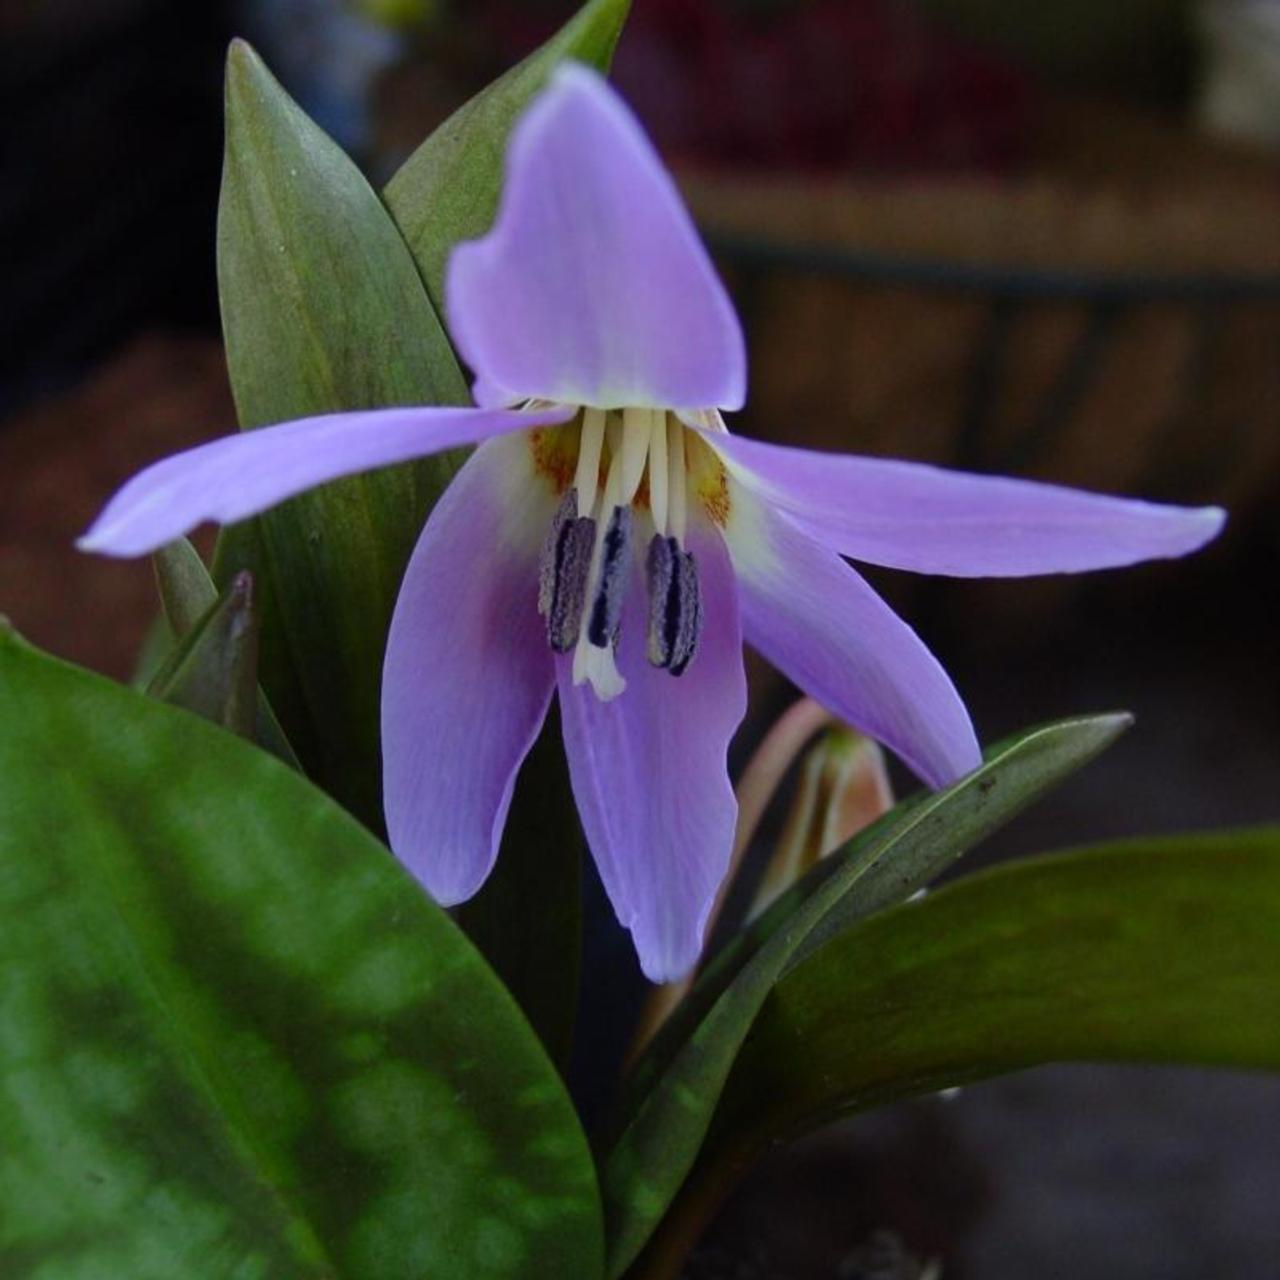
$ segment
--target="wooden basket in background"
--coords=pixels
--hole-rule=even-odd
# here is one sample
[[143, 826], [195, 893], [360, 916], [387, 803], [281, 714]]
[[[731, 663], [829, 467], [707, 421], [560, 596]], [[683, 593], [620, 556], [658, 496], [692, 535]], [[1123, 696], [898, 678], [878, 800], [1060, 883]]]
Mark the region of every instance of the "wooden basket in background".
[[820, 446], [900, 456], [1172, 500], [1225, 502], [1239, 518], [1266, 505], [1280, 479], [1280, 167], [1269, 157], [1234, 150], [1113, 109], [1072, 100], [1046, 111], [1032, 168], [1015, 179], [814, 182], [787, 176], [764, 180], [686, 175], [685, 190], [731, 281], [748, 330], [753, 384], [745, 430]]

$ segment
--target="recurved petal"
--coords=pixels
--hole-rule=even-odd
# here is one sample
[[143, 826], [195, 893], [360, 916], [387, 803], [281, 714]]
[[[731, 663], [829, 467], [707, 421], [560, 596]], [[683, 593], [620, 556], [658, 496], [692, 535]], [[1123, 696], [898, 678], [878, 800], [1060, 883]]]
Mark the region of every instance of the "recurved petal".
[[655, 983], [682, 977], [697, 960], [715, 894], [729, 864], [737, 807], [727, 771], [726, 749], [745, 712], [746, 696], [735, 584], [724, 545], [718, 535], [707, 530], [692, 540], [703, 596], [704, 622], [699, 650], [684, 674], [678, 677], [650, 665], [645, 656], [646, 626], [643, 586], [637, 573], [623, 615], [618, 664], [628, 683], [624, 693], [609, 702], [601, 702], [587, 685], [573, 687], [571, 658], [557, 661], [564, 734], [573, 787], [588, 842], [620, 922], [631, 931], [643, 971]]
[[384, 665], [382, 703], [385, 812], [392, 850], [439, 903], [450, 905], [471, 896], [485, 880], [496, 857], [518, 770], [544, 719], [554, 686], [554, 668], [537, 606], [539, 544], [554, 514], [550, 491], [533, 472], [527, 443], [517, 436], [488, 441], [468, 460], [431, 514], [409, 563], [392, 621]]
[[812, 540], [786, 517], [733, 483], [728, 542], [738, 574], [744, 636], [801, 689], [841, 719], [892, 749], [929, 785], [942, 787], [980, 764], [980, 751], [968, 713], [945, 671], [912, 630], [880, 598], [857, 572], [836, 554]]
[[82, 549], [126, 558], [152, 551], [207, 520], [229, 523], [249, 517], [307, 489], [342, 476], [411, 459], [517, 430], [567, 420], [573, 410], [556, 408], [537, 413], [450, 407], [417, 407], [357, 411], [296, 420], [218, 439], [154, 463], [127, 482], [76, 545]]
[[1176, 557], [1197, 550], [1219, 533], [1226, 515], [1217, 507], [1189, 508], [1114, 497], [1038, 482], [955, 471], [909, 462], [796, 449], [704, 430], [704, 438], [720, 453], [741, 483], [780, 509], [811, 536], [847, 556], [884, 566], [948, 576], [1021, 576], [1119, 567], [1150, 559]]
[[736, 315], [667, 172], [630, 111], [600, 76], [576, 64], [562, 66], [516, 127], [509, 147], [504, 191], [494, 227], [484, 238], [458, 246], [450, 261], [445, 285], [450, 333], [477, 376], [475, 395], [480, 403], [511, 403], [528, 397], [603, 407], [740, 407], [745, 387], [745, 346]]

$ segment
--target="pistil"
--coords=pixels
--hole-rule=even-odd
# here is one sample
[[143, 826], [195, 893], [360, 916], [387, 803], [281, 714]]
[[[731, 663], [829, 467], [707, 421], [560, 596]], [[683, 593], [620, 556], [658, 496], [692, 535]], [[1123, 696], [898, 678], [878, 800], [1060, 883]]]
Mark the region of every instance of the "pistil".
[[[583, 611], [573, 662], [573, 678], [575, 685], [589, 681], [602, 701], [618, 696], [626, 688], [626, 681], [617, 670], [613, 644], [617, 634], [617, 617], [610, 628], [610, 597], [616, 601], [616, 612], [620, 613], [626, 558], [623, 553], [629, 540], [629, 520], [625, 525], [614, 515], [620, 510], [624, 463], [625, 426], [622, 440], [618, 442], [616, 427], [610, 426], [612, 455], [604, 488], [596, 513], [596, 533], [585, 595], [593, 603]], [[609, 581], [602, 581], [606, 558], [606, 542], [610, 533], [614, 534]], [[592, 634], [600, 637], [601, 643], [593, 643]], [[598, 612], [600, 625], [594, 626]]]

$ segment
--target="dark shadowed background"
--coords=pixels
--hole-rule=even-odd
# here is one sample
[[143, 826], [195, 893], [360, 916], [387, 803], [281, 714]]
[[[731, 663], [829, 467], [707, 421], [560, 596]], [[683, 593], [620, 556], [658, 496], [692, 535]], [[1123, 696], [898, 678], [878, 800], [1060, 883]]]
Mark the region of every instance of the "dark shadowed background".
[[[679, 174], [742, 311], [752, 353], [751, 401], [735, 428], [768, 438], [1019, 474], [1171, 501], [1224, 503], [1233, 513], [1225, 538], [1197, 559], [1089, 578], [994, 584], [873, 575], [953, 672], [985, 740], [1070, 712], [1131, 708], [1138, 725], [1109, 755], [975, 855], [970, 864], [1103, 838], [1275, 820], [1280, 769], [1280, 518], [1280, 5], [1215, 0], [637, 0], [616, 76]], [[380, 179], [450, 110], [546, 36], [573, 8], [567, 0], [276, 0], [175, 5], [166, 0], [0, 0], [0, 477], [0, 607], [34, 643], [126, 679], [154, 608], [149, 566], [79, 558], [70, 542], [118, 483], [147, 461], [233, 427], [215, 308], [213, 234], [220, 161], [221, 58], [231, 34], [248, 35], [305, 108]], [[1234, 1074], [1150, 1068], [1055, 1067], [858, 1118], [777, 1154], [728, 1206], [689, 1271], [703, 1280], [861, 1277], [859, 1247], [879, 1228], [895, 1230], [914, 1254], [942, 1259], [948, 1279], [1274, 1280], [1280, 1248], [1280, 1081]], [[622, 1048], [639, 986], [628, 948], [596, 894], [575, 1089], [590, 1110]], [[752, 713], [734, 748], [739, 761], [791, 695], [772, 672], [754, 663]]]

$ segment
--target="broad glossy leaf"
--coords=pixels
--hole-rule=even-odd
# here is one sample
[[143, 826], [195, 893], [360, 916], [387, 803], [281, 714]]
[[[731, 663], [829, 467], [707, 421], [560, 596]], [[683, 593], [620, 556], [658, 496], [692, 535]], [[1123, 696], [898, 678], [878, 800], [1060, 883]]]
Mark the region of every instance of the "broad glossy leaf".
[[1280, 828], [1127, 843], [1020, 862], [965, 879], [930, 896], [859, 923], [809, 957], [777, 985], [761, 1012], [728, 1081], [697, 1171], [638, 1274], [665, 1276], [713, 1203], [764, 1144], [847, 1112], [1051, 1061], [1165, 1062], [1280, 1069]]
[[237, 575], [169, 655], [151, 680], [147, 690], [150, 695], [193, 712], [243, 737], [253, 736], [257, 685], [258, 625], [254, 610], [252, 577], [247, 571]]
[[[218, 276], [229, 371], [241, 426], [248, 428], [313, 414], [383, 405], [468, 402], [466, 386], [410, 254], [381, 202], [349, 159], [288, 97], [247, 44], [236, 42], [228, 57], [226, 151], [218, 224]], [[379, 692], [386, 633], [405, 564], [431, 505], [452, 475], [458, 459], [450, 455], [358, 476], [315, 489], [223, 534], [214, 574], [221, 583], [243, 567], [253, 570], [263, 604], [262, 682], [308, 772], [375, 830], [381, 829]]]
[[384, 189], [384, 199], [420, 267], [426, 287], [439, 313], [444, 314], [443, 281], [448, 254], [459, 241], [480, 237], [490, 228], [499, 199], [506, 139], [515, 120], [546, 81], [554, 66], [567, 58], [608, 70], [631, 0], [590, 0], [553, 38], [450, 116], [409, 158]]
[[0, 634], [0, 1206], [0, 1270], [8, 1280], [159, 1280], [515, 1278], [600, 1274], [599, 1205], [586, 1141], [554, 1069], [510, 998], [447, 915], [429, 902], [384, 848], [330, 799], [268, 755], [193, 716], [36, 653], [8, 632]]
[[1129, 716], [1111, 715], [1070, 720], [1035, 729], [991, 748], [982, 767], [944, 791], [910, 799], [816, 867], [762, 917], [705, 972], [639, 1061], [623, 1104], [619, 1136], [609, 1150], [602, 1169], [610, 1275], [620, 1275], [639, 1252], [694, 1162], [724, 1083], [753, 1022], [774, 984], [805, 951], [810, 937], [826, 937], [826, 931], [907, 897], [975, 844], [1103, 750], [1130, 724]]
[[[152, 557], [165, 621], [169, 632], [181, 642], [187, 639], [219, 599], [216, 586], [198, 553], [187, 539], [180, 538], [160, 549]], [[255, 687], [252, 735], [261, 746], [294, 768], [301, 767], [263, 691]], [[257, 660], [257, 640], [255, 636], [255, 664]]]

